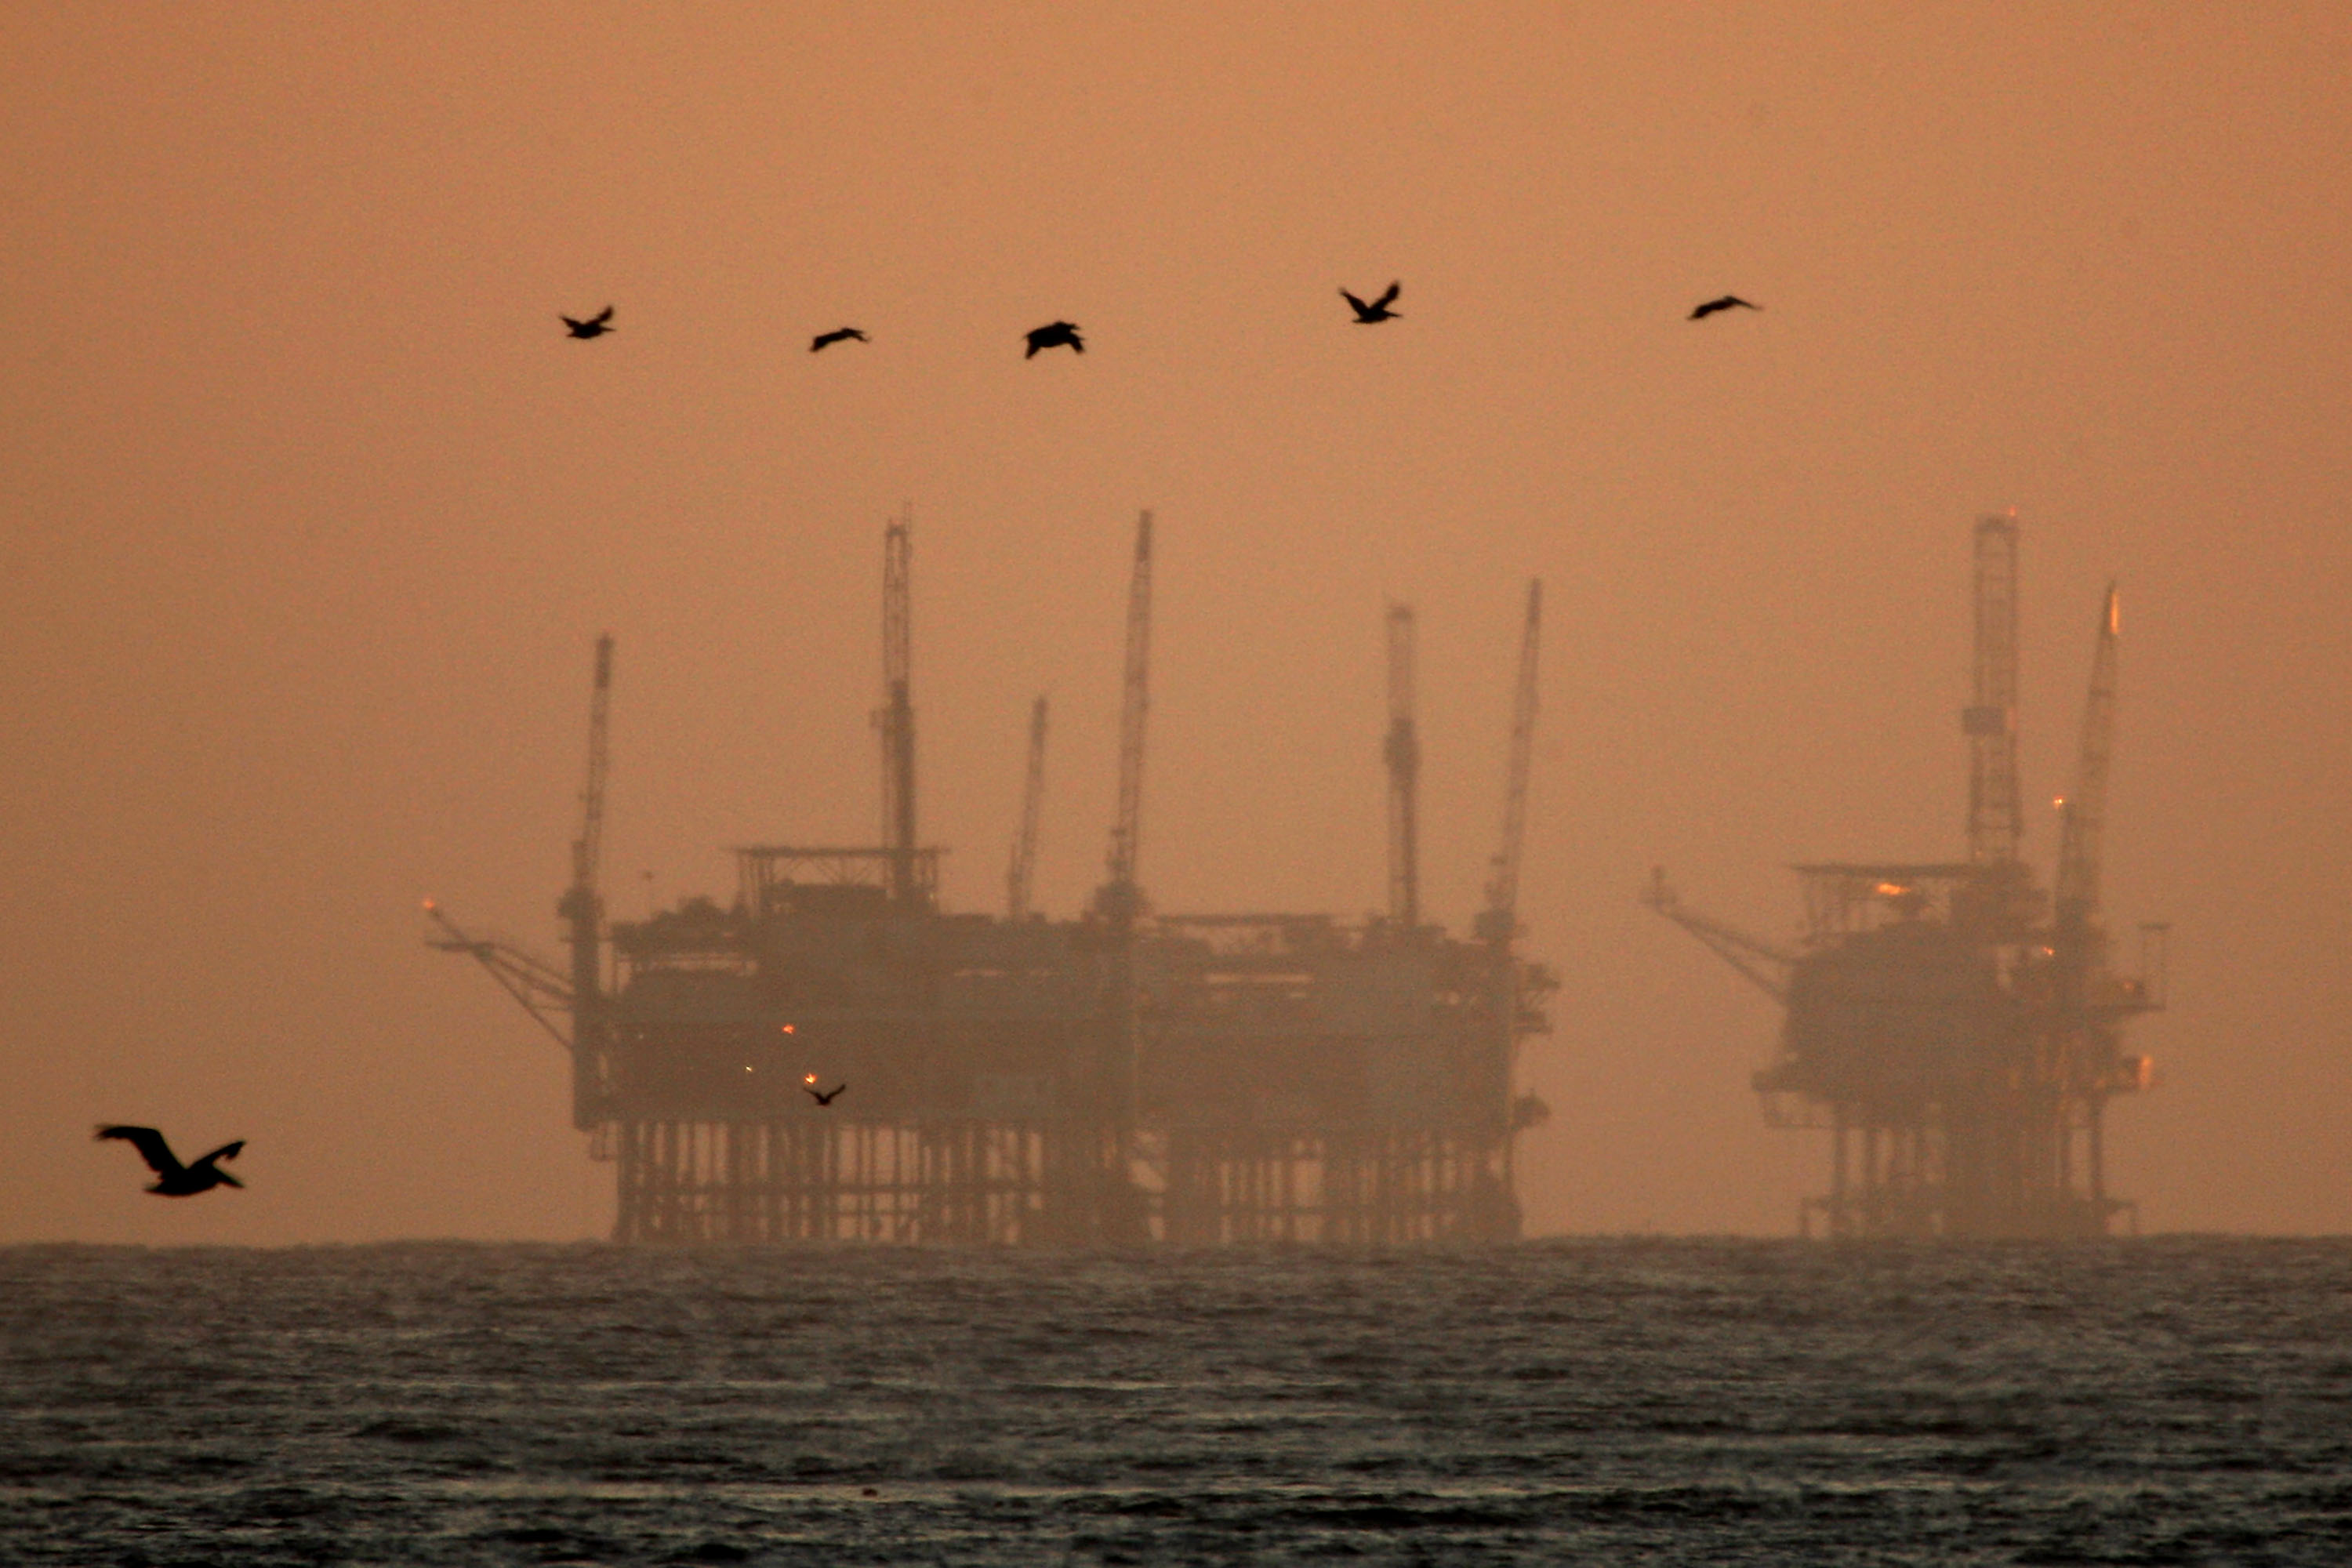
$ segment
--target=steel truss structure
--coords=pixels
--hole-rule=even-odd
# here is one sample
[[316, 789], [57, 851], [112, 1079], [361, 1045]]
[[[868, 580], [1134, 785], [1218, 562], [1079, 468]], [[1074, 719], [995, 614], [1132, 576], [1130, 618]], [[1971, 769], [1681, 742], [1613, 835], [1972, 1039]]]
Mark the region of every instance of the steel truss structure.
[[[609, 637], [597, 647], [585, 821], [561, 910], [572, 952], [568, 967], [471, 936], [436, 909], [436, 945], [482, 963], [572, 1053], [575, 1123], [616, 1172], [616, 1240], [664, 1244], [864, 1242], [1087, 1246], [1424, 1242], [1517, 1235], [1513, 1139], [1547, 1111], [1512, 1086], [1518, 1047], [1544, 1029], [1550, 974], [1517, 953], [1516, 887], [1532, 724], [1539, 592], [1530, 588], [1516, 694], [1502, 853], [1472, 941], [1422, 922], [1411, 896], [1401, 913], [1351, 923], [1325, 915], [1176, 916], [1153, 913], [1136, 881], [1148, 699], [1151, 531], [1139, 520], [1128, 624], [1118, 802], [1105, 883], [1079, 918], [1050, 921], [1026, 908], [1044, 736], [1044, 700], [1032, 708], [1029, 772], [1004, 919], [940, 908], [940, 850], [918, 844], [911, 664], [911, 523], [902, 516], [885, 531], [884, 844], [740, 847], [732, 902], [692, 897], [636, 921], [608, 921], [596, 886], [613, 660]], [[1402, 674], [1391, 619], [1391, 678]]]
[[2054, 900], [2022, 859], [2017, 740], [2018, 531], [2014, 514], [1979, 519], [1973, 545], [1975, 644], [1972, 700], [1960, 714], [1970, 757], [1966, 860], [1928, 863], [1834, 863], [1801, 866], [1808, 930], [1794, 947], [1759, 939], [1683, 906], [1658, 872], [1647, 899], [1786, 1007], [1776, 1061], [1754, 1077], [1770, 1122], [1831, 1132], [1830, 1190], [1803, 1203], [1800, 1228], [1839, 1237], [2051, 1237], [2099, 1236], [2136, 1210], [2106, 1189], [2105, 1129], [2109, 1100], [2151, 1086], [2149, 1059], [2121, 1049], [2125, 1023], [2164, 1004], [2165, 927], [2143, 925], [2139, 974], [2114, 973], [2099, 912], [2100, 841], [2113, 742], [2119, 616], [2112, 585], [2102, 605], [2074, 783], [2064, 798]]

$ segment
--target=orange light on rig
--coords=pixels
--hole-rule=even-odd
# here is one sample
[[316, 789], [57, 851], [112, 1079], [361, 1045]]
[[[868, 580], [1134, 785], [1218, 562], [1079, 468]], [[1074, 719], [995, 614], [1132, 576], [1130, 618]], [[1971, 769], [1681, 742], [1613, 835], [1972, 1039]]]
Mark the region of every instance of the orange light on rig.
[[1882, 881], [1874, 889], [1874, 895], [1881, 898], [1895, 899], [1906, 896], [1910, 890], [1906, 885], [1889, 881]]
[[796, 1032], [795, 1026], [788, 1023], [781, 1026], [780, 1032], [785, 1035], [792, 1035]]
[[817, 1076], [814, 1073], [804, 1074], [803, 1083], [813, 1087], [817, 1081]]

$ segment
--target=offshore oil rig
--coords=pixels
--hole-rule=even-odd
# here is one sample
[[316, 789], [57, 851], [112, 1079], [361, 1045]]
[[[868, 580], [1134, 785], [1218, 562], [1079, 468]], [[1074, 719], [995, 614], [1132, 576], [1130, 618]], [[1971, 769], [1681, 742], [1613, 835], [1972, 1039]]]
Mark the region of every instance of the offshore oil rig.
[[2101, 604], [2074, 785], [2063, 797], [2054, 893], [2044, 893], [2020, 856], [2022, 819], [2018, 757], [2018, 531], [2014, 512], [1979, 519], [1974, 536], [1974, 693], [1961, 718], [1971, 758], [1966, 859], [1953, 862], [1801, 864], [1808, 927], [1795, 947], [1755, 936], [1684, 905], [1659, 869], [1646, 899], [1786, 1007], [1777, 1059], [1753, 1079], [1772, 1124], [1832, 1131], [1830, 1192], [1804, 1200], [1800, 1229], [1841, 1237], [2057, 1237], [2102, 1236], [2134, 1205], [2107, 1193], [2104, 1166], [2106, 1102], [2151, 1085], [2149, 1058], [2122, 1051], [2123, 1025], [2163, 1005], [2166, 927], [2140, 926], [2139, 974], [2115, 973], [2100, 911], [2101, 851], [2117, 699], [2119, 605], [2112, 584]]
[[1139, 881], [1151, 601], [1152, 515], [1139, 518], [1128, 612], [1117, 808], [1104, 879], [1084, 913], [1056, 921], [1030, 907], [1049, 719], [1045, 697], [1031, 707], [1024, 789], [1001, 916], [941, 909], [939, 848], [919, 843], [911, 651], [912, 526], [902, 516], [883, 535], [882, 845], [866, 847], [754, 846], [739, 848], [733, 898], [689, 897], [639, 921], [608, 921], [599, 886], [613, 664], [611, 637], [595, 645], [583, 826], [561, 903], [569, 965], [467, 931], [431, 903], [435, 946], [477, 960], [572, 1056], [574, 1124], [617, 1172], [615, 1240], [649, 1243], [856, 1241], [1034, 1245], [1402, 1242], [1517, 1235], [1513, 1141], [1549, 1112], [1512, 1083], [1519, 1043], [1544, 1031], [1551, 975], [1518, 953], [1516, 904], [1537, 699], [1540, 582], [1528, 586], [1509, 741], [1502, 841], [1472, 933], [1459, 939], [1423, 921], [1419, 900], [1413, 612], [1388, 610], [1389, 909], [1384, 915], [1155, 913]]

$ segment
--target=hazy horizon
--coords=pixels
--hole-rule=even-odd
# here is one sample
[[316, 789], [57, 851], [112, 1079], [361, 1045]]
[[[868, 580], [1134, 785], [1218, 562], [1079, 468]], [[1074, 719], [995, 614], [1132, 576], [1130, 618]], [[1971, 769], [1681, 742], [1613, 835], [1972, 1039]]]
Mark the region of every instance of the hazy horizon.
[[[2352, 828], [2347, 826], [2351, 334], [2337, 306], [2352, 227], [2352, 18], [2324, 8], [1375, 5], [715, 10], [423, 5], [384, 11], [249, 5], [18, 6], [8, 19], [0, 584], [0, 864], [8, 878], [0, 1239], [241, 1243], [604, 1235], [612, 1178], [570, 1126], [569, 1062], [482, 973], [425, 946], [422, 899], [552, 954], [581, 781], [593, 641], [617, 637], [605, 887], [614, 915], [732, 888], [731, 845], [874, 837], [882, 523], [912, 507], [922, 837], [947, 846], [945, 903], [997, 910], [1033, 696], [1055, 702], [1037, 903], [1068, 916], [1098, 879], [1112, 806], [1124, 587], [1135, 511], [1155, 510], [1158, 581], [1141, 882], [1161, 909], [1371, 911], [1384, 904], [1382, 610], [1418, 610], [1425, 904], [1465, 929], [1496, 842], [1520, 595], [1545, 580], [1544, 682], [1519, 917], [1562, 988], [1519, 1076], [1554, 1111], [1519, 1147], [1529, 1234], [1786, 1234], [1826, 1177], [1824, 1138], [1766, 1128], [1748, 1083], [1777, 1039], [1775, 1005], [1638, 900], [1657, 864], [1693, 905], [1771, 936], [1798, 930], [1798, 861], [1957, 858], [1965, 808], [1970, 524], [2014, 505], [2021, 528], [2026, 855], [2048, 879], [2105, 584], [2123, 587], [2122, 719], [2105, 844], [2109, 924], [2171, 923], [2169, 1009], [2130, 1028], [2159, 1083], [2110, 1110], [2108, 1182], [2151, 1231], [2352, 1231]], [[247, 1189], [164, 1204], [96, 1121], [157, 1124], [185, 1155], [241, 1136]], [[1339, 289], [1370, 297], [1399, 279], [1398, 321], [1356, 326]], [[1024, 331], [1075, 321], [1087, 351], [1021, 357]], [[558, 321], [612, 304], [614, 331], [580, 343]], [[1688, 322], [1694, 303], [1730, 290], [1765, 307]], [[873, 338], [809, 353], [811, 335], [849, 324]]]

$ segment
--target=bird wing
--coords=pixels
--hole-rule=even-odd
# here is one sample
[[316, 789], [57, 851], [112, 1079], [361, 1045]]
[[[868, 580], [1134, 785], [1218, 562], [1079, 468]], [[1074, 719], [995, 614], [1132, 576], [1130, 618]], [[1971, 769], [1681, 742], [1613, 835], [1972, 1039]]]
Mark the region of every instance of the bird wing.
[[614, 307], [609, 304], [598, 315], [591, 319], [591, 324], [602, 326], [609, 323], [614, 312]]
[[589, 323], [560, 314], [559, 318], [567, 327], [576, 332]]
[[1360, 316], [1368, 312], [1370, 309], [1365, 302], [1343, 288], [1339, 290], [1343, 298]]
[[1706, 301], [1696, 308], [1688, 319], [1700, 320], [1710, 314], [1737, 307], [1759, 310], [1762, 308], [1735, 295], [1727, 295]]
[[1374, 309], [1384, 309], [1391, 304], [1398, 298], [1401, 291], [1401, 281], [1392, 281], [1387, 289], [1374, 304]]
[[132, 1142], [152, 1170], [160, 1175], [168, 1176], [177, 1173], [184, 1168], [159, 1131], [150, 1127], [120, 1125], [110, 1125], [98, 1128], [94, 1137], [99, 1141], [118, 1140]]
[[245, 1145], [245, 1140], [238, 1140], [222, 1146], [205, 1155], [194, 1163], [200, 1165], [208, 1164], [220, 1160], [236, 1158]]

